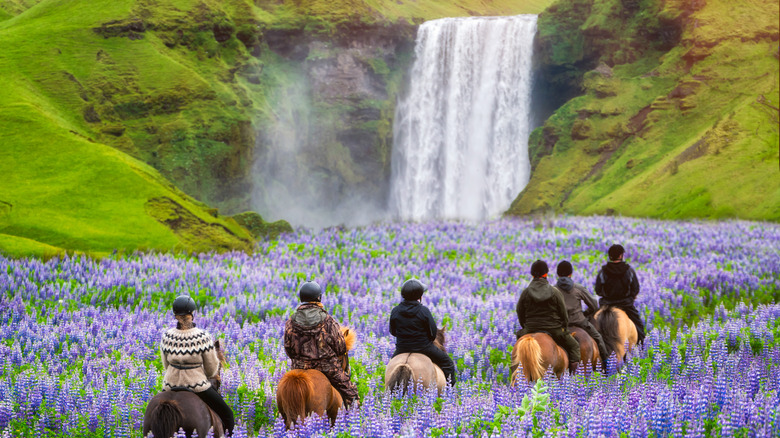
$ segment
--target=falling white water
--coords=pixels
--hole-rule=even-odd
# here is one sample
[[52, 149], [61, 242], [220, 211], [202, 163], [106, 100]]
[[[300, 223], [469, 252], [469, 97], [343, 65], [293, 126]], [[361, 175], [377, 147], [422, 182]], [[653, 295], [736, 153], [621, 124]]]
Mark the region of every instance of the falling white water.
[[390, 196], [390, 211], [397, 218], [418, 220], [435, 218], [480, 219], [492, 217], [506, 210], [530, 179], [530, 167], [527, 146], [530, 129], [530, 107], [532, 80], [532, 44], [536, 29], [536, 14], [509, 17], [481, 17], [440, 19], [423, 23], [418, 30], [409, 94], [398, 104], [395, 117]]

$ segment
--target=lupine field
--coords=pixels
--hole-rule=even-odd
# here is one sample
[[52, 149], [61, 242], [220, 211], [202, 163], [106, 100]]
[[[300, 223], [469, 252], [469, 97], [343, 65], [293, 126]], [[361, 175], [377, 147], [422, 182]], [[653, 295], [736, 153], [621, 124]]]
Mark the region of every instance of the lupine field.
[[[201, 306], [194, 321], [222, 341], [230, 365], [223, 371], [223, 394], [237, 415], [236, 436], [371, 436], [375, 437], [502, 436], [630, 437], [701, 436], [779, 437], [780, 429], [780, 225], [754, 222], [677, 222], [597, 217], [479, 223], [380, 224], [363, 228], [302, 231], [260, 244], [252, 256], [244, 253], [187, 255], [139, 254], [98, 260], [81, 257], [48, 260], [0, 258], [0, 437], [140, 437], [145, 402], [161, 389], [163, 369], [157, 353], [161, 333], [176, 324], [168, 308], [178, 294], [191, 294]], [[534, 385], [508, 386], [510, 353], [518, 323], [513, 307], [529, 279], [528, 268], [537, 257], [550, 263], [552, 282], [556, 263], [567, 258], [575, 267], [574, 280], [591, 288], [611, 243], [621, 243], [642, 284], [637, 306], [646, 318], [649, 331], [644, 348], [636, 349], [619, 373], [611, 358], [609, 375], [583, 370], [559, 380], [549, 377]], [[296, 286], [311, 278], [326, 286], [322, 301], [336, 319], [358, 331], [358, 344], [351, 353], [352, 377], [361, 392], [361, 406], [340, 415], [334, 427], [316, 417], [293, 431], [285, 431], [275, 403], [276, 383], [289, 366], [281, 342], [284, 322], [297, 304]], [[414, 275], [430, 285], [423, 300], [439, 323], [448, 326], [447, 346], [458, 366], [460, 382], [441, 396], [423, 391], [405, 397], [384, 391], [383, 372], [395, 344], [388, 330], [389, 311], [400, 301], [399, 284]]]

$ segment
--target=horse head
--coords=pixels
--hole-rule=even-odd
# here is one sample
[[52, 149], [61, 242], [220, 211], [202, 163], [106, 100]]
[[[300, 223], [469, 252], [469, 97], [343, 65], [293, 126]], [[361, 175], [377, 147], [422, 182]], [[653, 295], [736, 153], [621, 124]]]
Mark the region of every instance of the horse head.
[[347, 327], [340, 327], [341, 334], [342, 334], [345, 340], [346, 347], [347, 351], [341, 358], [342, 362], [342, 366], [344, 370], [348, 370], [349, 368], [348, 352], [352, 350], [355, 344], [357, 337], [355, 331]]
[[221, 375], [222, 367], [227, 365], [227, 361], [222, 348], [219, 340], [215, 340], [214, 345], [219, 361], [219, 366], [216, 377], [208, 380], [218, 392], [221, 385]]
[[442, 327], [438, 329], [434, 342], [434, 346], [445, 352], [447, 352], [445, 345], [446, 345], [446, 339], [445, 335], [447, 328], [446, 326], [442, 326]]

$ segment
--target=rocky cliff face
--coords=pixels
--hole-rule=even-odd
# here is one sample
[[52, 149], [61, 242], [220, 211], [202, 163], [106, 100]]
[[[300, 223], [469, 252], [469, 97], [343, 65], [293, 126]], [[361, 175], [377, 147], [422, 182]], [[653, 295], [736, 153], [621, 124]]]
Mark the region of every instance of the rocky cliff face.
[[[397, 92], [411, 61], [416, 27], [410, 24], [374, 24], [349, 23], [341, 25], [332, 35], [307, 33], [301, 29], [290, 29], [283, 33], [271, 31], [272, 39], [267, 39], [271, 62], [283, 67], [283, 75], [276, 70], [265, 70], [265, 81], [275, 83], [270, 104], [273, 109], [267, 118], [259, 120], [261, 134], [259, 140], [255, 200], [259, 209], [277, 217], [291, 216], [306, 225], [323, 225], [322, 221], [309, 219], [327, 216], [330, 223], [348, 222], [353, 213], [345, 213], [361, 204], [366, 209], [383, 209], [389, 175], [392, 138], [392, 120]], [[305, 210], [299, 211], [292, 204], [306, 205]]]

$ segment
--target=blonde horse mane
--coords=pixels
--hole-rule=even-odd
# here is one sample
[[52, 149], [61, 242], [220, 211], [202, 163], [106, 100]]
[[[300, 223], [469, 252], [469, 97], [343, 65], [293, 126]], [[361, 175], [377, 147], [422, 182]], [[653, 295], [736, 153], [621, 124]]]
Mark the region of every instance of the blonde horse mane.
[[537, 340], [532, 335], [525, 335], [517, 342], [516, 347], [513, 351], [512, 364], [518, 364], [522, 363], [524, 374], [527, 380], [538, 380], [542, 378], [546, 371], [544, 365], [541, 348]]
[[344, 337], [347, 350], [350, 351], [352, 350], [356, 342], [357, 338], [355, 331], [347, 327], [340, 327], [341, 332]]

